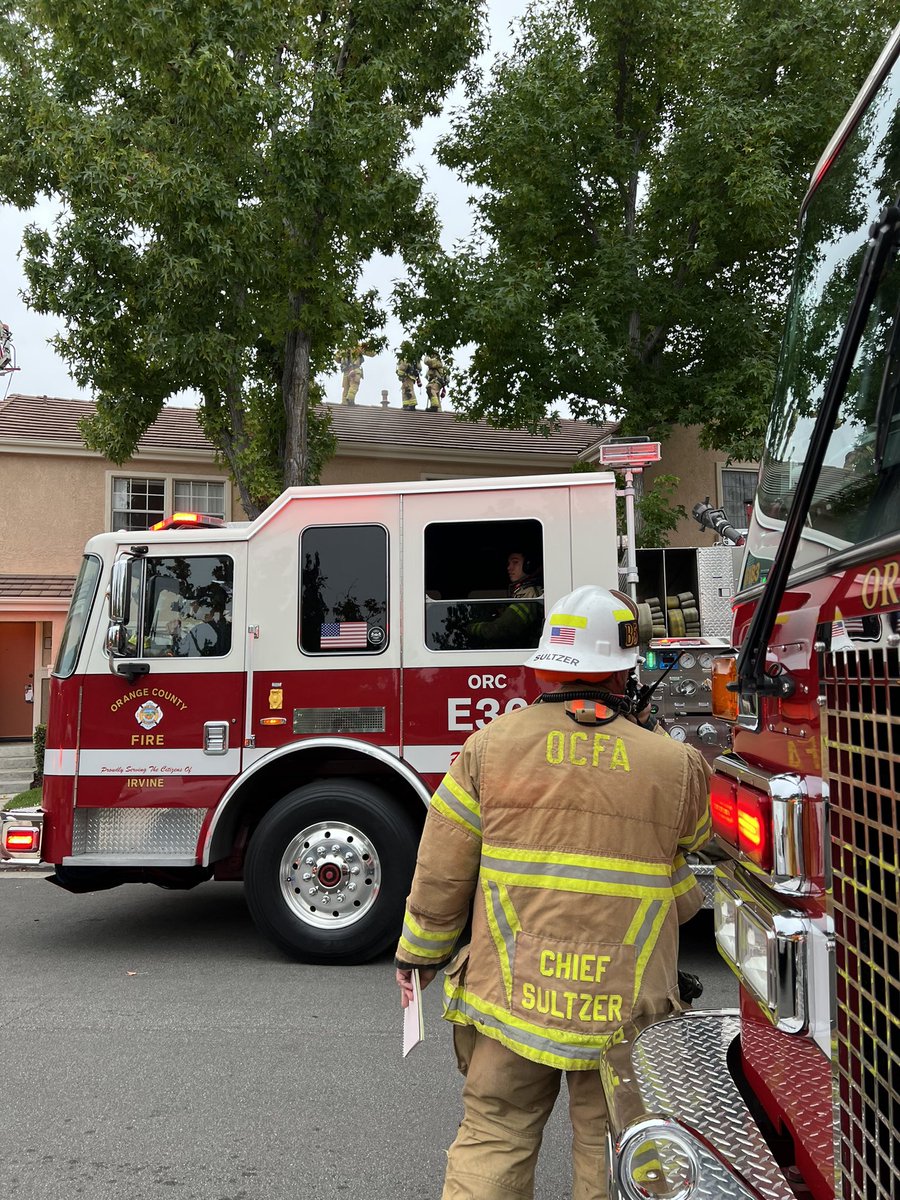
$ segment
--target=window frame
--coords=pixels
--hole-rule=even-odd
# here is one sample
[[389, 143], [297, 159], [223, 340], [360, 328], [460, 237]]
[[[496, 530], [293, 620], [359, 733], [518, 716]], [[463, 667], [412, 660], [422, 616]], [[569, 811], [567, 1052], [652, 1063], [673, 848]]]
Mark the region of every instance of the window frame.
[[[174, 511], [174, 483], [215, 483], [223, 485], [223, 498], [224, 520], [228, 523], [232, 518], [232, 490], [228, 476], [224, 475], [206, 474], [190, 471], [172, 471], [168, 472], [133, 470], [107, 470], [105, 477], [105, 524], [108, 532], [116, 532], [118, 528], [113, 522], [114, 498], [114, 480], [125, 479], [163, 481], [164, 489], [164, 506], [163, 519], [171, 517]], [[140, 530], [129, 530], [135, 533]]]
[[[543, 576], [546, 570], [547, 523], [542, 516], [533, 515], [527, 517], [513, 516], [505, 517], [431, 518], [423, 524], [421, 532], [421, 560], [424, 585], [428, 561], [428, 530], [436, 526], [461, 525], [498, 525], [528, 522], [538, 526], [540, 535], [540, 551]], [[429, 644], [427, 622], [427, 594], [423, 588], [423, 602], [421, 606], [421, 635], [422, 645], [427, 654], [436, 656], [444, 661], [448, 655], [477, 655], [533, 653], [534, 647], [457, 647], [449, 649], [437, 649]], [[547, 613], [547, 599], [545, 590], [540, 598], [543, 606], [542, 625]], [[513, 602], [512, 597], [497, 597], [498, 602], [509, 604]], [[479, 603], [464, 597], [457, 602]], [[544, 580], [542, 587], [547, 587]]]
[[[759, 464], [738, 462], [730, 463], [716, 463], [718, 507], [725, 508], [725, 486], [724, 477], [726, 472], [737, 471], [752, 473], [758, 480], [759, 470]], [[749, 520], [745, 512], [737, 514], [729, 513], [726, 508], [726, 514], [734, 528], [746, 537], [749, 529]], [[756, 484], [754, 484], [752, 499], [755, 500]]]
[[[390, 616], [392, 589], [390, 528], [382, 521], [345, 521], [332, 523], [319, 521], [301, 527], [297, 539], [298, 554], [296, 575], [297, 585], [296, 640], [298, 651], [306, 657], [320, 659], [331, 659], [351, 656], [364, 659], [377, 657], [386, 652], [391, 643]], [[327, 530], [332, 531], [345, 528], [356, 529], [381, 529], [385, 538], [385, 612], [384, 616], [385, 638], [381, 645], [362, 648], [334, 650], [308, 650], [302, 645], [303, 613], [303, 537], [309, 530]]]
[[[236, 557], [232, 552], [218, 553], [202, 549], [186, 548], [187, 554], [159, 553], [130, 556], [131, 583], [138, 582], [137, 613], [135, 620], [136, 642], [133, 653], [115, 654], [116, 660], [141, 659], [149, 661], [181, 661], [198, 659], [222, 661], [231, 655], [237, 643], [234, 633], [234, 618], [233, 613], [237, 568]], [[161, 562], [173, 558], [200, 559], [227, 558], [231, 568], [231, 591], [230, 642], [227, 650], [219, 654], [175, 655], [148, 653], [141, 643], [146, 636], [145, 624], [147, 595], [148, 567], [149, 562]], [[128, 628], [131, 621], [125, 623]]]

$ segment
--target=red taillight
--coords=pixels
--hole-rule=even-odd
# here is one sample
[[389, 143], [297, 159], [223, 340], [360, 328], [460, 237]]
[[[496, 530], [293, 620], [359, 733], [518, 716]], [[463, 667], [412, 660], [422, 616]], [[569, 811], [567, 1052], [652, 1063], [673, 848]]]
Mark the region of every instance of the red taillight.
[[747, 787], [739, 786], [737, 796], [737, 844], [740, 850], [763, 870], [767, 871], [771, 869], [772, 861], [772, 812], [771, 799]]
[[738, 825], [736, 784], [734, 780], [722, 775], [714, 774], [710, 782], [710, 805], [712, 826], [715, 833], [731, 845], [738, 846]]
[[39, 844], [39, 831], [35, 829], [19, 828], [8, 829], [5, 836], [5, 847], [9, 852], [26, 853], [33, 853], [37, 851]]

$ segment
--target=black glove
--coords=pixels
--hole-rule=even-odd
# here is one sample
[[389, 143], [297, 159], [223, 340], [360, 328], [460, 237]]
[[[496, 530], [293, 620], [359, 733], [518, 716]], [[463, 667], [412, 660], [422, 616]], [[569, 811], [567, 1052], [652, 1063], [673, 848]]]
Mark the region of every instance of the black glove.
[[683, 1003], [689, 1003], [701, 996], [703, 992], [703, 985], [700, 979], [697, 975], [683, 971], [679, 969], [677, 973], [679, 994], [680, 998]]

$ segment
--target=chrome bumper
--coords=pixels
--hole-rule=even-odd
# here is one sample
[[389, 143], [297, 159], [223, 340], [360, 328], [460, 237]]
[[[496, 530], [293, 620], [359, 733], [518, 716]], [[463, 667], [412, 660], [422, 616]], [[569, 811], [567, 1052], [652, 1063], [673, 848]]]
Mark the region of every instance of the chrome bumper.
[[600, 1069], [609, 1111], [608, 1159], [610, 1200], [640, 1200], [647, 1197], [677, 1197], [681, 1200], [793, 1200], [793, 1194], [735, 1085], [726, 1062], [727, 1048], [739, 1033], [741, 1020], [735, 1010], [712, 1012], [686, 1012], [649, 1025], [606, 1052]]
[[[10, 811], [0, 811], [0, 862], [38, 863], [42, 860], [40, 853], [44, 813], [39, 811], [19, 810]], [[25, 852], [19, 851], [6, 844], [10, 836], [14, 838], [16, 831], [36, 832], [38, 850]]]

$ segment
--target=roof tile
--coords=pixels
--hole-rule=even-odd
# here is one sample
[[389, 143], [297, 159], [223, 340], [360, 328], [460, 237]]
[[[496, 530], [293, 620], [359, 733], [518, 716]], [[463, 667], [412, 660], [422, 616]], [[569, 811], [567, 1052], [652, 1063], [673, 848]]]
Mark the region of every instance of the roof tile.
[[[432, 413], [423, 409], [405, 410], [399, 407], [323, 405], [331, 416], [333, 430], [340, 448], [363, 450], [367, 447], [392, 447], [400, 454], [404, 449], [537, 455], [568, 461], [615, 430], [612, 423], [600, 425], [569, 419], [560, 420], [559, 427], [546, 436], [518, 430], [498, 429], [483, 421], [471, 422], [458, 419], [453, 412]], [[13, 394], [0, 408], [0, 439], [43, 441], [82, 447], [79, 421], [95, 412], [95, 405], [90, 401]], [[213, 449], [199, 425], [196, 408], [167, 406], [141, 439], [140, 449], [147, 452], [178, 448], [209, 452]]]
[[74, 590], [75, 576], [4, 575], [0, 575], [0, 598], [10, 599], [17, 598], [23, 599], [70, 598]]

